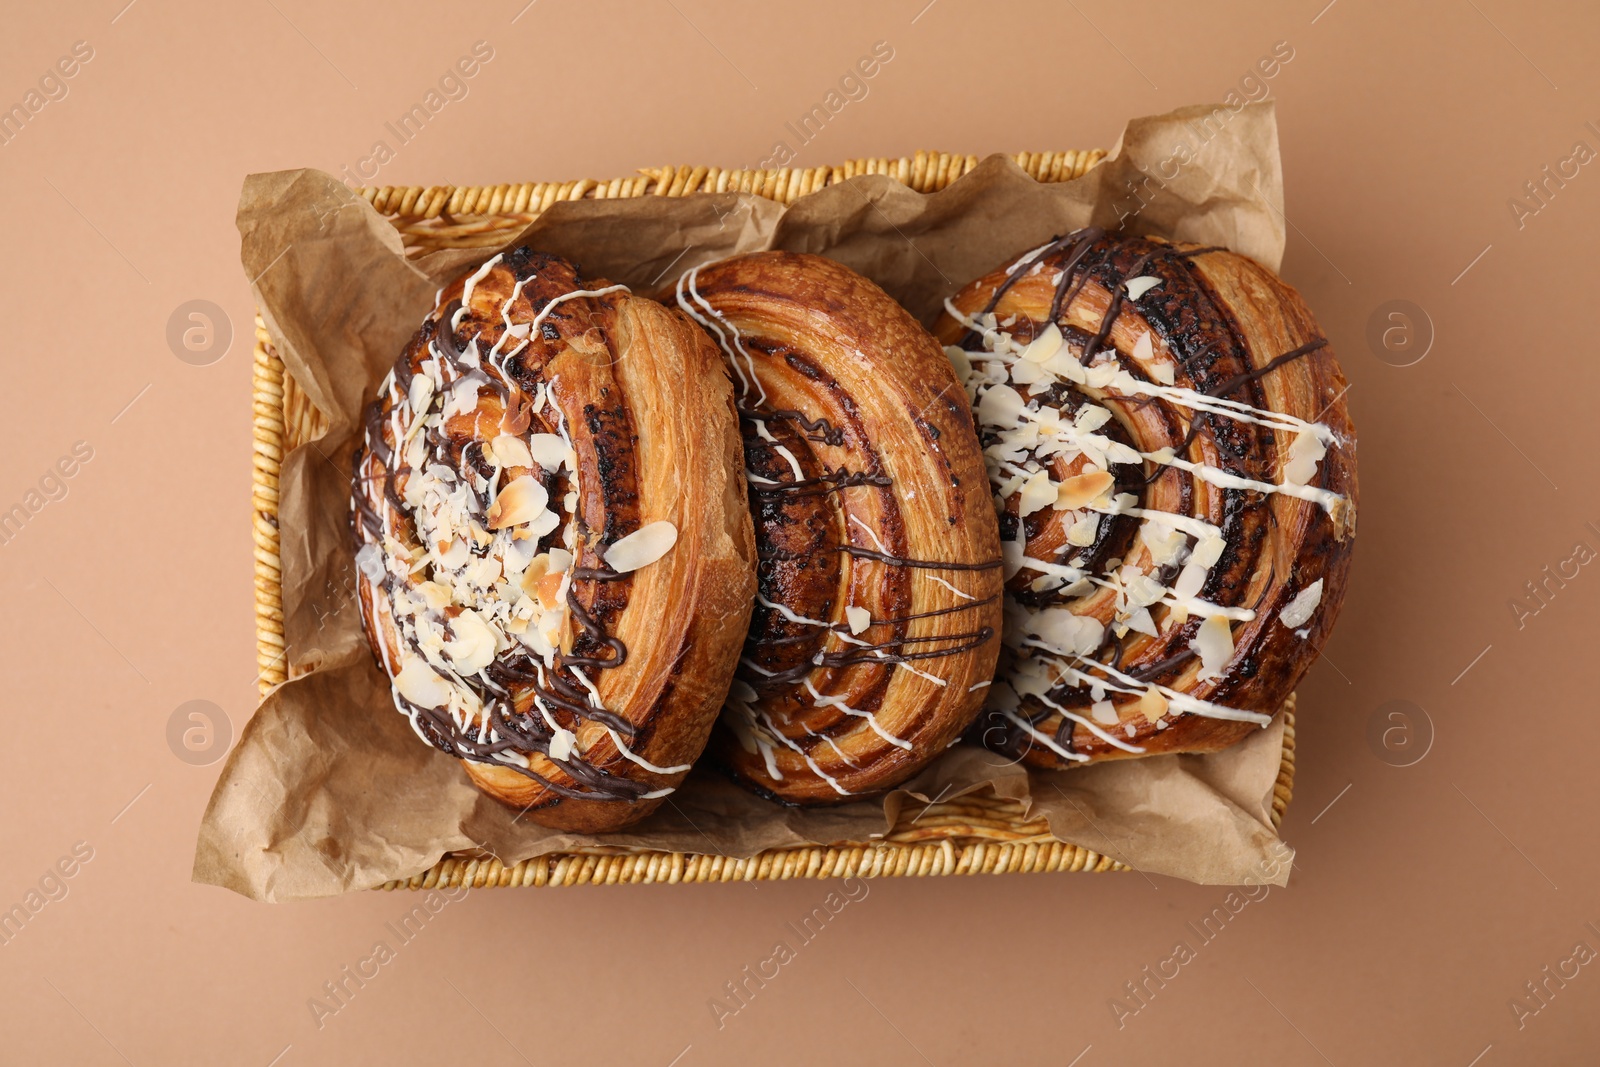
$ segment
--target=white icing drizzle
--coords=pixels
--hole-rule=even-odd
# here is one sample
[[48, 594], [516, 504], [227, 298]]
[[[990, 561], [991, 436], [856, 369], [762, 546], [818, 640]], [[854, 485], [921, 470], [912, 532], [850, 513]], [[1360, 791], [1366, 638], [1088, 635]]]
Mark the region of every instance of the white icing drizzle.
[[885, 730], [877, 720], [876, 713], [863, 711], [851, 707], [840, 698], [823, 694], [818, 690], [808, 677], [803, 684], [813, 698], [813, 705], [820, 708], [831, 707], [851, 716], [864, 719], [876, 734], [888, 743], [908, 751], [912, 748], [911, 743]]
[[[679, 277], [676, 287], [676, 300], [682, 310], [715, 336], [739, 379], [741, 396], [748, 396], [753, 386], [756, 392], [756, 407], [764, 406], [767, 399], [764, 388], [755, 372], [753, 357], [744, 349], [739, 331], [725, 316], [702, 297], [697, 288], [698, 273], [701, 268], [697, 266]], [[728, 333], [732, 334], [732, 344], [729, 343]], [[745, 366], [739, 365], [741, 356]]]
[[[764, 419], [752, 418], [759, 437], [763, 440], [773, 445], [774, 450], [787, 461], [797, 481], [803, 481], [805, 477], [803, 469], [798, 459], [787, 446], [781, 444], [771, 434]], [[760, 479], [769, 484], [779, 484], [766, 479]]]
[[957, 588], [950, 582], [936, 575], [929, 573], [924, 575], [936, 583], [943, 586], [958, 597], [965, 600], [973, 601], [978, 598]]
[[[784, 777], [775, 760], [776, 745], [780, 745], [800, 756], [810, 770], [826, 783], [840, 796], [854, 795], [825, 771], [807, 751], [783, 734], [766, 713], [753, 708], [750, 700], [731, 692], [724, 706], [723, 719], [747, 747], [752, 746], [762, 755], [767, 772], [774, 780], [781, 781]], [[755, 697], [752, 691], [748, 697]]]
[[647, 770], [656, 773], [666, 775], [685, 773], [691, 769], [692, 764], [686, 764], [667, 767], [662, 767], [654, 764], [633, 752], [625, 743], [617, 732], [609, 726], [604, 728], [618, 750], [625, 758]]
[[498, 254], [483, 263], [477, 271], [467, 277], [463, 284], [460, 308], [455, 313], [449, 326], [453, 330], [458, 329], [462, 318], [470, 311], [470, 306], [473, 293], [476, 284], [488, 275], [502, 260], [504, 254]]
[[[1152, 686], [1165, 697], [1171, 707], [1210, 718], [1252, 722], [1264, 726], [1271, 722], [1271, 715], [1231, 708], [1204, 700], [1167, 686]], [[1086, 657], [1078, 657], [1082, 663], [1105, 672], [1111, 681], [1094, 677], [1068, 666], [1064, 669], [1073, 673], [1076, 684], [1099, 684], [1109, 690], [1125, 694], [1142, 694], [1151, 687], [1102, 662]]]
[[826, 621], [812, 618], [798, 614], [786, 606], [770, 600], [758, 592], [757, 599], [761, 605], [771, 610], [775, 610], [789, 622], [803, 624], [832, 629], [832, 625]]
[[[941, 687], [947, 687], [948, 682], [944, 679], [921, 670], [906, 662], [897, 662], [892, 665], [906, 670], [928, 681]], [[887, 655], [882, 649], [876, 649], [872, 654], [881, 659], [888, 659]]]
[[1086, 728], [1097, 737], [1124, 751], [1136, 754], [1144, 754], [1145, 748], [1129, 744], [1113, 736], [1093, 722], [1067, 709], [1049, 698], [1048, 694], [1039, 694], [1038, 699], [1064, 717]]
[[630, 291], [626, 285], [617, 284], [594, 290], [576, 290], [559, 295], [548, 302], [535, 316], [529, 325], [529, 337], [534, 336], [550, 313], [559, 305], [573, 299], [581, 297], [597, 297], [620, 291], [625, 292]]
[[1070, 761], [1085, 762], [1090, 758], [1086, 755], [1070, 751], [1057, 744], [1054, 739], [1039, 731], [1025, 719], [1010, 710], [1001, 710], [1001, 714], [1008, 720], [1023, 730], [1034, 740], [1040, 743], [1055, 754]]
[[850, 522], [860, 527], [871, 539], [877, 551], [886, 555], [891, 555], [881, 539], [873, 528], [852, 513], [848, 517]]

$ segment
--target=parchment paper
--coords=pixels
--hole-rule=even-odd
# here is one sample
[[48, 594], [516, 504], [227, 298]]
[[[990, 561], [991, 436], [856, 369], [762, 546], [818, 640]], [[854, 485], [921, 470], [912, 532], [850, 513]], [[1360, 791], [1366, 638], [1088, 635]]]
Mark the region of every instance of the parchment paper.
[[[496, 855], [506, 863], [581, 846], [638, 846], [744, 857], [772, 847], [871, 841], [883, 835], [908, 797], [947, 799], [984, 788], [1025, 802], [1059, 837], [1143, 869], [1209, 884], [1286, 884], [1291, 856], [1268, 822], [1282, 739], [1281, 719], [1222, 754], [1120, 761], [1063, 772], [1029, 773], [992, 753], [960, 745], [888, 798], [814, 810], [789, 809], [750, 795], [710, 768], [698, 768], [660, 811], [629, 831], [592, 837], [545, 830], [475, 790], [456, 761], [424, 745], [395, 710], [361, 633], [348, 526], [349, 462], [361, 407], [432, 305], [437, 288], [491, 250], [449, 250], [408, 262], [395, 229], [336, 179], [318, 171], [255, 174], [245, 180], [238, 216], [244, 267], [272, 338], [290, 374], [331, 423], [326, 435], [289, 453], [281, 468], [279, 518], [289, 680], [264, 698], [223, 767], [200, 829], [192, 877], [267, 902], [322, 897], [416, 875], [450, 851]], [[919, 194], [884, 176], [865, 176], [822, 190], [787, 207], [744, 193], [557, 203], [516, 238], [647, 294], [662, 291], [690, 266], [757, 249], [782, 248], [829, 255], [874, 279], [927, 323], [955, 289], [1056, 235], [1089, 223], [1231, 247], [1277, 269], [1283, 248], [1281, 174], [1273, 109], [1260, 105], [1191, 108], [1130, 122], [1109, 158], [1077, 181], [1040, 185], [998, 154], [939, 194]]]

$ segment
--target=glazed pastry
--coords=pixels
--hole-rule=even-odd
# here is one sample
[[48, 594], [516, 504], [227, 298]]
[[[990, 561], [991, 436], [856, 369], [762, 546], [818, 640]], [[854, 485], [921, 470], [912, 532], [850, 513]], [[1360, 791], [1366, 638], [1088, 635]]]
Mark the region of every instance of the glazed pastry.
[[1000, 545], [970, 408], [937, 342], [878, 286], [838, 263], [812, 255], [767, 251], [688, 272], [677, 284], [677, 303], [718, 341], [734, 378], [760, 563], [756, 608], [744, 655], [713, 747], [738, 780], [766, 795], [795, 804], [831, 803], [881, 792], [909, 777], [957, 740], [979, 709], [997, 659], [1001, 616]]
[[989, 746], [1041, 767], [1068, 767], [1099, 760], [1220, 749], [1272, 720], [1328, 637], [1344, 595], [1356, 518], [1355, 437], [1343, 398], [1347, 385], [1327, 341], [1298, 295], [1259, 263], [1222, 249], [1111, 235], [1090, 228], [1060, 238], [968, 286], [950, 300], [936, 330], [964, 379], [975, 410], [1000, 516], [1007, 591], [1004, 662], [974, 735]]
[[602, 280], [583, 280], [568, 262], [521, 248], [494, 257], [441, 291], [437, 306], [382, 383], [354, 458], [353, 516], [361, 616], [376, 656], [391, 679], [394, 702], [423, 741], [460, 759], [478, 787], [547, 826], [584, 831], [609, 830], [642, 818], [676, 788], [707, 740], [730, 683], [747, 626], [754, 583], [754, 552], [731, 389], [716, 347], [684, 316]]

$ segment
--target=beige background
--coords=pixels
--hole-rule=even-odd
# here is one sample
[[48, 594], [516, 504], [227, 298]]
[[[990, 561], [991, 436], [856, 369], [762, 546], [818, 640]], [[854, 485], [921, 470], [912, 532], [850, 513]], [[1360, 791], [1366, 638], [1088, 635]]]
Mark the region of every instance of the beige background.
[[[1233, 3], [1209, 14], [1185, 3], [988, 5], [964, 0], [759, 6], [707, 0], [352, 6], [285, 0], [216, 5], [100, 0], [71, 10], [10, 12], [0, 43], [0, 105], [18, 101], [81, 40], [94, 55], [0, 152], [7, 397], [0, 512], [20, 503], [81, 440], [93, 455], [0, 551], [0, 634], [11, 739], [0, 760], [0, 911], [24, 900], [64, 855], [93, 853], [0, 951], [0, 1022], [6, 1062], [295, 1065], [467, 1056], [484, 1064], [544, 1063], [580, 1055], [627, 1063], [1024, 1063], [1592, 1063], [1600, 1020], [1600, 931], [1600, 863], [1594, 848], [1596, 697], [1586, 677], [1600, 573], [1600, 502], [1593, 471], [1595, 240], [1600, 237], [1600, 168], [1575, 164], [1517, 219], [1507, 202], [1583, 142], [1600, 151], [1600, 19], [1592, 8], [1479, 0], [1430, 4]], [[824, 883], [478, 892], [451, 904], [404, 946], [387, 927], [418, 900], [392, 893], [269, 908], [188, 881], [195, 827], [217, 768], [185, 764], [168, 748], [167, 720], [186, 700], [214, 701], [239, 729], [255, 700], [248, 521], [250, 304], [232, 219], [241, 176], [255, 169], [353, 166], [476, 40], [495, 56], [373, 180], [385, 184], [607, 177], [664, 161], [752, 165], [879, 40], [894, 58], [795, 160], [802, 165], [933, 148], [969, 152], [1110, 145], [1127, 117], [1224, 96], [1283, 40], [1295, 55], [1264, 85], [1279, 102], [1291, 238], [1283, 272], [1312, 302], [1346, 367], [1361, 442], [1363, 510], [1358, 560], [1340, 631], [1302, 689], [1297, 795], [1283, 830], [1300, 855], [1292, 884], [1247, 905], [1206, 945], [1191, 930], [1228, 892], [1138, 874], [878, 881], [719, 1029], [708, 1004], [834, 887]], [[207, 367], [180, 362], [165, 340], [168, 316], [194, 298], [221, 304], [235, 331], [227, 354]], [[1423, 308], [1433, 343], [1416, 365], [1367, 341], [1374, 311], [1397, 299]], [[319, 1028], [306, 1002], [382, 939], [396, 957]], [[1183, 939], [1197, 956], [1141, 1007], [1123, 989]]]

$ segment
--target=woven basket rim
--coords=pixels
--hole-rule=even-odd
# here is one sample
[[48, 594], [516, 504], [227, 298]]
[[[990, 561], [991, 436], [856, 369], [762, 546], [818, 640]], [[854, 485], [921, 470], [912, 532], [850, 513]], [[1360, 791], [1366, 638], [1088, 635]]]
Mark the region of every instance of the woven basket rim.
[[[1020, 822], [1020, 803], [971, 794], [955, 801], [909, 809], [920, 824], [910, 840], [894, 840], [901, 823], [882, 841], [768, 850], [749, 858], [611, 847], [554, 853], [508, 865], [497, 859], [447, 855], [422, 874], [384, 884], [383, 889], [411, 888], [703, 882], [1035, 872], [1129, 870], [1123, 864], [1087, 848], [1054, 840], [1037, 820]], [[355, 190], [399, 230], [409, 249], [488, 246], [509, 235], [557, 201], [741, 191], [788, 203], [815, 190], [863, 174], [884, 174], [923, 193], [940, 190], [978, 165], [980, 156], [921, 151], [898, 159], [858, 159], [822, 167], [735, 170], [706, 166], [642, 167], [636, 175], [604, 181], [531, 182], [484, 186], [381, 186]], [[253, 454], [252, 493], [258, 677], [262, 695], [286, 679], [278, 525], [278, 475], [289, 450], [320, 432], [322, 422], [286, 371], [258, 312], [253, 365]], [[1106, 156], [1103, 149], [1014, 154], [1010, 156], [1035, 180], [1052, 183], [1079, 177]], [[1277, 829], [1292, 795], [1295, 755], [1294, 695], [1285, 703], [1283, 751], [1269, 815]]]

